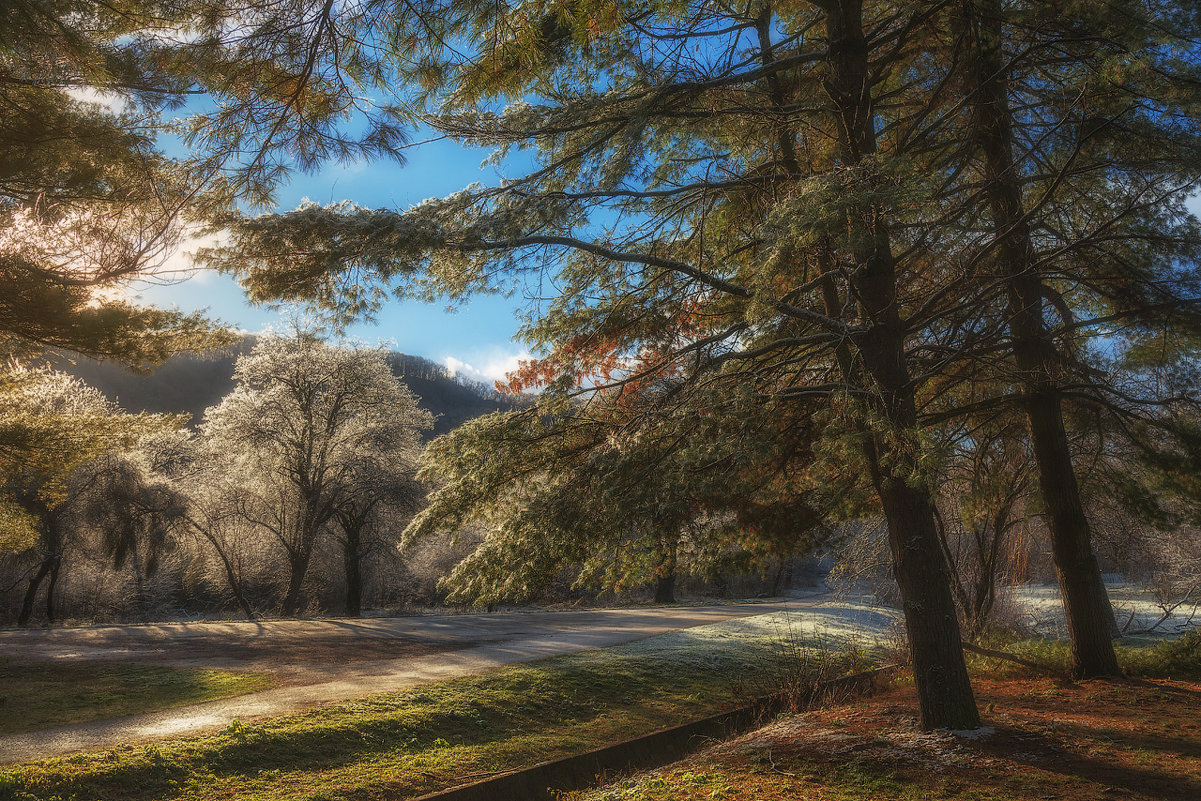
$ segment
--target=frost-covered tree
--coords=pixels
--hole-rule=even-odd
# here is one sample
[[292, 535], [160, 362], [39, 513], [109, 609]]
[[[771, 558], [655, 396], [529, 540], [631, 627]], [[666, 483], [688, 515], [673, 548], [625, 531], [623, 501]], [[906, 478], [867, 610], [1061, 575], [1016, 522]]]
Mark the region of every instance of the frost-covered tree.
[[100, 474], [89, 463], [111, 453], [131, 447], [141, 435], [173, 429], [182, 423], [178, 418], [166, 415], [133, 415], [123, 412], [103, 394], [74, 377], [53, 371], [14, 369], [0, 374], [0, 530], [4, 533], [0, 548], [17, 552], [28, 564], [26, 588], [17, 623], [23, 626], [29, 622], [40, 589], [45, 586], [46, 619], [53, 621], [55, 588], [73, 532], [68, 524], [68, 512], [95, 484]]
[[401, 530], [421, 507], [425, 496], [425, 487], [416, 479], [417, 463], [421, 450], [420, 429], [415, 424], [409, 428], [407, 436], [360, 451], [350, 469], [350, 478], [334, 513], [338, 544], [342, 552], [346, 593], [344, 611], [348, 616], [360, 616], [362, 609], [364, 588], [363, 569], [364, 560], [385, 548], [398, 546]]
[[314, 332], [299, 330], [288, 336], [263, 336], [249, 354], [239, 358], [235, 370], [235, 390], [206, 413], [200, 430], [219, 469], [235, 476], [245, 492], [237, 500], [238, 516], [269, 535], [284, 553], [289, 569], [281, 613], [296, 615], [303, 607], [303, 583], [318, 539], [328, 533], [340, 512], [360, 532], [374, 504], [386, 504], [393, 495], [395, 476], [412, 466], [421, 431], [433, 425], [431, 416], [419, 408], [413, 395], [392, 373], [383, 351], [325, 344]]
[[[654, 387], [599, 394], [586, 402], [537, 407], [479, 418], [432, 442], [423, 457], [423, 473], [434, 485], [429, 504], [406, 531], [406, 542], [439, 535], [455, 539], [462, 532], [486, 531], [484, 543], [455, 567], [447, 581], [454, 600], [481, 602], [522, 601], [538, 596], [554, 577], [569, 572], [576, 588], [618, 591], [653, 582], [658, 602], [673, 601], [675, 575], [707, 576], [726, 565], [758, 570], [818, 544], [825, 533], [820, 523], [843, 486], [816, 486], [808, 467], [813, 429], [807, 419], [783, 421], [774, 408], [758, 406], [752, 397], [729, 392], [711, 394], [703, 412], [682, 404], [674, 415], [658, 415], [652, 428], [644, 424], [649, 392], [665, 402], [682, 387], [668, 381]], [[778, 445], [786, 439], [791, 446], [783, 457]]]

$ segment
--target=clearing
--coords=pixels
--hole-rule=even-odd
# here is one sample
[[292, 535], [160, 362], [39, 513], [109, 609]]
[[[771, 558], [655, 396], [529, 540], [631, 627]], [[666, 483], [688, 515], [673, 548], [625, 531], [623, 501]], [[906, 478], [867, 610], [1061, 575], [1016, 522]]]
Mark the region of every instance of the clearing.
[[57, 758], [0, 769], [0, 797], [20, 799], [82, 798], [115, 801], [238, 799], [258, 801], [403, 798], [588, 749], [731, 708], [770, 688], [773, 675], [787, 674], [811, 637], [822, 638], [832, 652], [848, 648], [848, 638], [894, 620], [890, 614], [848, 605], [831, 605], [799, 614], [774, 613], [686, 629], [614, 647], [579, 652], [317, 708], [256, 723], [234, 721], [219, 732]]
[[[561, 654], [611, 646], [667, 632], [736, 618], [805, 607], [797, 601], [683, 607], [556, 611], [534, 611], [354, 620], [293, 620], [91, 627], [0, 631], [0, 653], [6, 654], [13, 679], [3, 694], [14, 696], [28, 691], [18, 682], [58, 684], [65, 694], [91, 693], [95, 688], [71, 686], [80, 677], [129, 676], [133, 668], [183, 669], [179, 680], [162, 685], [182, 692], [187, 687], [185, 676], [214, 671], [243, 676], [224, 683], [232, 691], [208, 696], [214, 700], [159, 694], [158, 711], [104, 720], [85, 706], [59, 705], [59, 728], [17, 734], [10, 728], [0, 739], [0, 764], [218, 729], [236, 719], [245, 721], [297, 712], [319, 704], [347, 700]], [[262, 690], [261, 674], [273, 676], [274, 686]], [[133, 712], [157, 707], [148, 700]]]

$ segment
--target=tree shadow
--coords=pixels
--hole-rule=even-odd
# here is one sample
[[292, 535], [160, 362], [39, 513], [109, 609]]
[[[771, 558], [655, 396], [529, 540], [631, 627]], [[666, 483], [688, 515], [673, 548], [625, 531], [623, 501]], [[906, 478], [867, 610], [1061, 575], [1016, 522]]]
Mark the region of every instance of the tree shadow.
[[[973, 743], [971, 749], [979, 755], [1024, 764], [1040, 771], [1054, 773], [1096, 786], [1096, 797], [1102, 798], [1106, 787], [1120, 788], [1135, 795], [1167, 801], [1196, 801], [1201, 798], [1201, 780], [1172, 773], [1167, 768], [1147, 768], [1090, 757], [1065, 749], [1061, 738], [1048, 736], [1039, 732], [1007, 726], [997, 726], [997, 734]], [[1152, 751], [1170, 750], [1177, 754], [1191, 758], [1201, 751], [1197, 744], [1168, 738], [1131, 738], [1123, 736], [1119, 742], [1124, 745], [1147, 748]], [[1101, 730], [1086, 727], [1064, 726], [1063, 732], [1078, 736], [1097, 736]]]

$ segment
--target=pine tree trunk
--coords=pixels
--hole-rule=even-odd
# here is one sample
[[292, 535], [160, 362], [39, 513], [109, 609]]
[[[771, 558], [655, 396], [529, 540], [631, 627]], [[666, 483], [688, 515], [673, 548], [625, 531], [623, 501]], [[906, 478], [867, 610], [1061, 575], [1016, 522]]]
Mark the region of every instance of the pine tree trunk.
[[1091, 549], [1091, 530], [1081, 502], [1060, 413], [1058, 396], [1052, 392], [1030, 398], [1027, 406], [1048, 524], [1052, 535], [1052, 552], [1063, 603], [1073, 661], [1073, 674], [1078, 677], [1122, 675], [1112, 640], [1116, 623], [1097, 560]]
[[964, 661], [956, 609], [934, 527], [928, 494], [893, 478], [882, 478], [877, 486], [886, 514], [893, 567], [901, 595], [923, 728], [973, 729], [979, 726], [979, 718]]
[[[882, 469], [882, 457], [905, 456], [882, 450], [889, 437], [870, 441], [866, 448], [875, 486], [887, 519], [892, 560], [907, 625], [922, 728], [973, 729], [981, 725], [963, 655], [955, 604], [935, 525], [933, 504], [927, 488], [911, 486], [907, 478]], [[915, 397], [905, 358], [905, 334], [896, 301], [896, 270], [888, 229], [877, 208], [869, 203], [848, 206], [847, 221], [855, 249], [856, 274], [853, 285], [871, 328], [857, 337], [861, 359], [892, 432], [900, 436], [916, 428]], [[826, 89], [837, 106], [842, 162], [851, 167], [876, 153], [875, 114], [860, 0], [841, 0], [827, 10], [830, 78]]]
[[1121, 675], [1110, 635], [1117, 627], [1091, 544], [1091, 530], [1081, 500], [1063, 420], [1061, 401], [1056, 381], [1060, 356], [1047, 331], [1042, 312], [1044, 289], [1024, 208], [1019, 171], [1012, 154], [1013, 128], [1001, 48], [1001, 16], [996, 0], [984, 0], [966, 22], [974, 41], [976, 131], [984, 159], [986, 188], [996, 231], [1005, 232], [997, 248], [1000, 264], [1009, 274], [1009, 313], [1010, 327], [1041, 489], [1073, 655], [1073, 672], [1079, 676]]

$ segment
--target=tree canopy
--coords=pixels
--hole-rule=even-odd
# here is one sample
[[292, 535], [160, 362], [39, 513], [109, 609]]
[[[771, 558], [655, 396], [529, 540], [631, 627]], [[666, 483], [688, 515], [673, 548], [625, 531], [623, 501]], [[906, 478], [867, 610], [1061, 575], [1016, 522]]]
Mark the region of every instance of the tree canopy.
[[329, 159], [399, 158], [406, 110], [388, 99], [397, 67], [384, 53], [388, 22], [403, 10], [388, 2], [337, 5], [318, 0], [275, 0], [271, 2], [128, 0], [99, 4], [74, 0], [20, 1], [0, 9], [0, 102], [5, 110], [0, 125], [0, 348], [24, 354], [49, 346], [142, 364], [161, 362], [171, 352], [230, 340], [203, 317], [136, 305], [123, 298], [123, 288], [132, 280], [155, 276], [180, 244], [233, 202], [264, 204], [295, 169], [312, 170]]
[[[210, 260], [242, 278], [252, 296], [305, 300], [347, 318], [370, 312], [386, 292], [457, 297], [553, 276], [553, 293], [540, 301], [522, 332], [539, 355], [512, 376], [511, 388], [543, 387], [543, 415], [562, 420], [574, 394], [581, 409], [635, 397], [640, 411], [612, 428], [631, 443], [671, 428], [671, 415], [700, 418], [718, 393], [752, 400], [725, 413], [762, 408], [788, 422], [824, 413], [823, 442], [806, 450], [782, 436], [776, 463], [835, 449], [847, 457], [843, 469], [871, 488], [888, 525], [895, 573], [906, 612], [924, 725], [962, 728], [976, 725], [931, 498], [940, 460], [934, 426], [990, 411], [1021, 410], [1034, 449], [1080, 673], [1116, 671], [1105, 629], [1105, 600], [1064, 429], [1064, 415], [1089, 410], [1129, 420], [1150, 418], [1160, 398], [1132, 392], [1097, 369], [1098, 362], [1162, 334], [1188, 338], [1196, 332], [1198, 224], [1183, 205], [1198, 183], [1198, 15], [1189, 5], [1151, 0], [1062, 4], [832, 2], [726, 5], [705, 2], [464, 4], [420, 3], [391, 40], [407, 46], [394, 54], [421, 83], [429, 125], [465, 144], [537, 153], [532, 172], [401, 211], [310, 204], [288, 213], [230, 219], [234, 242]], [[456, 468], [452, 449], [443, 453], [451, 479], [472, 486], [467, 473], [494, 456], [463, 439], [463, 447], [481, 457]], [[579, 427], [548, 428], [571, 454]], [[492, 422], [501, 446], [520, 423]], [[670, 470], [657, 477], [667, 496], [678, 493]], [[648, 391], [678, 381], [675, 392]]]

